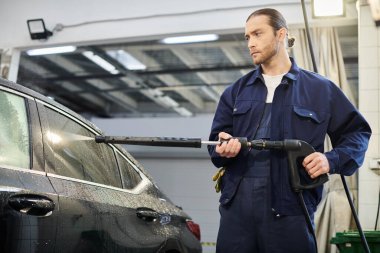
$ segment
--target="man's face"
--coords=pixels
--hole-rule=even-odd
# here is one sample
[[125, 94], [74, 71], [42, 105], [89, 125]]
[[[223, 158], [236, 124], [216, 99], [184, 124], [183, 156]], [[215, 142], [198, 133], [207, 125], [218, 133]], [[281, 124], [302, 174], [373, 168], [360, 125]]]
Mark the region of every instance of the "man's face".
[[275, 35], [274, 28], [269, 25], [269, 18], [265, 15], [261, 15], [257, 16], [254, 16], [249, 19], [246, 24], [245, 31], [245, 37], [248, 43], [248, 47], [254, 64], [256, 65], [269, 63], [278, 52], [280, 44], [280, 39], [278, 35], [279, 31], [277, 31]]

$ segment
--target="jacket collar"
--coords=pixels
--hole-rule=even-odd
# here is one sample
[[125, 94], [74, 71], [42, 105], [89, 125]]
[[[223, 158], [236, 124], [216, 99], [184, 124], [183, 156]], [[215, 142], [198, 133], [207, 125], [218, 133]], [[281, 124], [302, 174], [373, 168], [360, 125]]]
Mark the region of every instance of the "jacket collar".
[[[283, 76], [294, 81], [298, 79], [300, 71], [300, 70], [296, 63], [292, 57], [289, 57], [291, 61], [292, 64], [290, 69], [289, 72]], [[261, 65], [253, 71], [246, 84], [247, 86], [249, 85], [253, 85], [259, 78], [263, 83], [262, 70]], [[296, 82], [291, 82], [294, 83]]]

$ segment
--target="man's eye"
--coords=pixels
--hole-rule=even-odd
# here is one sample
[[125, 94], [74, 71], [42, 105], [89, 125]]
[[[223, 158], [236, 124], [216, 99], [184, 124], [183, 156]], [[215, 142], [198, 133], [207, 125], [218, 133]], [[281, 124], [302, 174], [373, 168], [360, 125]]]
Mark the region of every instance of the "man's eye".
[[256, 33], [254, 34], [256, 37], [260, 36], [261, 33]]
[[249, 37], [245, 37], [245, 40], [248, 41], [249, 39]]

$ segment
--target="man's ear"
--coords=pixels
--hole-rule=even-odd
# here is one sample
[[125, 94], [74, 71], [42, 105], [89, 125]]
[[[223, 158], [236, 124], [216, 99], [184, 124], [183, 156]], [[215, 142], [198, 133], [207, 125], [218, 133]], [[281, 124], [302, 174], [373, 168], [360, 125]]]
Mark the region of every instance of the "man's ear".
[[277, 33], [279, 37], [280, 40], [284, 40], [286, 36], [287, 31], [286, 28], [282, 28], [278, 30]]

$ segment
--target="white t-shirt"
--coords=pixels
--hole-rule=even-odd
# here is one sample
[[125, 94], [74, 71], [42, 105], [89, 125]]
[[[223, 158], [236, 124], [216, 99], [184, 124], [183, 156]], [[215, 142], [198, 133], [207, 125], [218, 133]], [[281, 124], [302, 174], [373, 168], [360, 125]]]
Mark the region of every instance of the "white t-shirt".
[[283, 74], [272, 76], [264, 74], [262, 74], [265, 82], [266, 87], [267, 85], [268, 92], [266, 100], [266, 103], [272, 103], [274, 95], [275, 90], [279, 84], [280, 84], [283, 77], [286, 73], [283, 73]]

